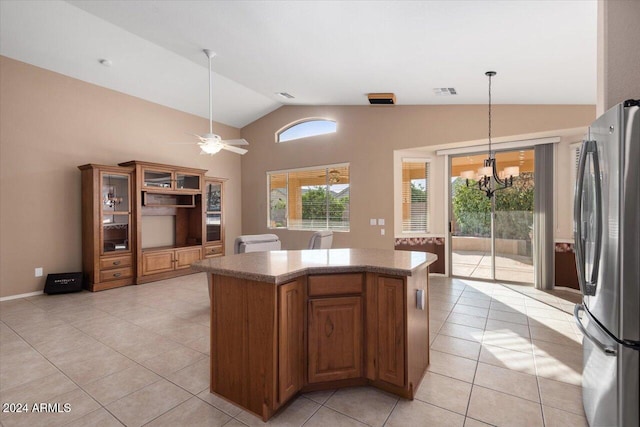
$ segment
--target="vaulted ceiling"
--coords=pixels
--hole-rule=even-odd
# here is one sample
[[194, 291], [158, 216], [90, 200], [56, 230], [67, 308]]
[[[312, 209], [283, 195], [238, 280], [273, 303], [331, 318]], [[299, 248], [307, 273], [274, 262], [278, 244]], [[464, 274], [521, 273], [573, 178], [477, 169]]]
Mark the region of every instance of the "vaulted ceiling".
[[[483, 104], [487, 102], [487, 69], [499, 72], [493, 81], [493, 102], [501, 104], [596, 104], [596, 1], [262, 1], [149, 1], [121, 0], [95, 1], [73, 0], [17, 1], [0, 1], [0, 54], [203, 117], [208, 115], [207, 57], [201, 51], [207, 47], [218, 54], [214, 60], [214, 120], [240, 128], [284, 104], [305, 105], [366, 105], [369, 92], [395, 92], [398, 104]], [[455, 88], [457, 96], [435, 95], [433, 88]], [[295, 98], [283, 99], [277, 92], [287, 92]], [[99, 63], [100, 58], [112, 61], [109, 68]]]

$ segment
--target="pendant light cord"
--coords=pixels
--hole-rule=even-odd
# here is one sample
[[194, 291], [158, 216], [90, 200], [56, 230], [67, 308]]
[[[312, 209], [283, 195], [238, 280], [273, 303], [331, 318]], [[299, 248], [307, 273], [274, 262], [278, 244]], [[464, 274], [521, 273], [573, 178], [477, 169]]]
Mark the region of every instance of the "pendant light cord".
[[491, 151], [492, 145], [491, 135], [492, 121], [492, 112], [491, 91], [491, 80], [492, 76], [493, 75], [489, 74], [489, 82], [488, 97], [489, 101], [488, 108], [488, 131], [489, 153], [489, 158], [493, 158], [492, 155], [492, 149]]

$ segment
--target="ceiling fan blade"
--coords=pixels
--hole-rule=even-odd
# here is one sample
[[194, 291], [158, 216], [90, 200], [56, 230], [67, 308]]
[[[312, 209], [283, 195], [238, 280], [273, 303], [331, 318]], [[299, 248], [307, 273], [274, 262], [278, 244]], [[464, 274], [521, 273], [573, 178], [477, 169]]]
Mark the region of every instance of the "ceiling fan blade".
[[248, 150], [234, 146], [230, 145], [223, 144], [222, 149], [224, 149], [242, 155], [248, 152]]
[[233, 139], [229, 140], [222, 140], [223, 143], [229, 145], [233, 145], [237, 146], [242, 145], [249, 145], [249, 143], [244, 139]]

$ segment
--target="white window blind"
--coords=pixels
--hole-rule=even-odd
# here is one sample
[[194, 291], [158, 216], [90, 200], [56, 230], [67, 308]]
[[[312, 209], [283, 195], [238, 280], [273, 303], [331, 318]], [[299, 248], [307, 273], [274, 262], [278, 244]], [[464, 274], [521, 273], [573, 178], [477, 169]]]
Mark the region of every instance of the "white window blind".
[[429, 229], [429, 203], [430, 163], [426, 161], [403, 159], [402, 164], [402, 210], [403, 214], [402, 229], [403, 232], [427, 232]]

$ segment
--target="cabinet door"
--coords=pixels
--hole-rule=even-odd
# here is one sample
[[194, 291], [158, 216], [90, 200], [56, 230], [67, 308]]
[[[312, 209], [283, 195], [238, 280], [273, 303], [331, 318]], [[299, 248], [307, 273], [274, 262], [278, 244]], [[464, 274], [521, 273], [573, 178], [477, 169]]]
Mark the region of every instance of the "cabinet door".
[[175, 175], [175, 189], [180, 190], [200, 190], [200, 176], [198, 175], [176, 172]]
[[126, 252], [130, 251], [130, 233], [131, 213], [129, 191], [130, 185], [129, 174], [110, 172], [100, 172], [100, 179], [101, 196], [100, 201], [100, 212], [101, 226], [100, 237], [101, 241], [100, 246], [102, 254], [119, 251]]
[[378, 284], [378, 379], [398, 386], [405, 387], [405, 332], [404, 321], [405, 315], [404, 300], [404, 283], [402, 279], [385, 277], [378, 277]]
[[171, 271], [174, 269], [174, 264], [173, 251], [164, 251], [162, 252], [147, 252], [142, 254], [142, 274], [145, 275]]
[[200, 246], [195, 248], [191, 248], [181, 249], [175, 251], [176, 255], [175, 269], [180, 269], [189, 268], [191, 264], [202, 259], [202, 252]]
[[142, 173], [143, 177], [142, 184], [144, 188], [157, 189], [165, 189], [169, 190], [174, 188], [173, 183], [174, 182], [173, 173], [169, 170], [154, 170], [143, 168]]
[[301, 279], [278, 287], [278, 321], [279, 349], [278, 356], [279, 402], [284, 402], [300, 390], [303, 384], [304, 368], [304, 306], [303, 283]]
[[309, 305], [309, 342], [308, 346], [309, 372], [309, 383], [355, 378], [362, 377], [363, 334], [362, 321], [362, 297], [341, 297], [310, 300]]

